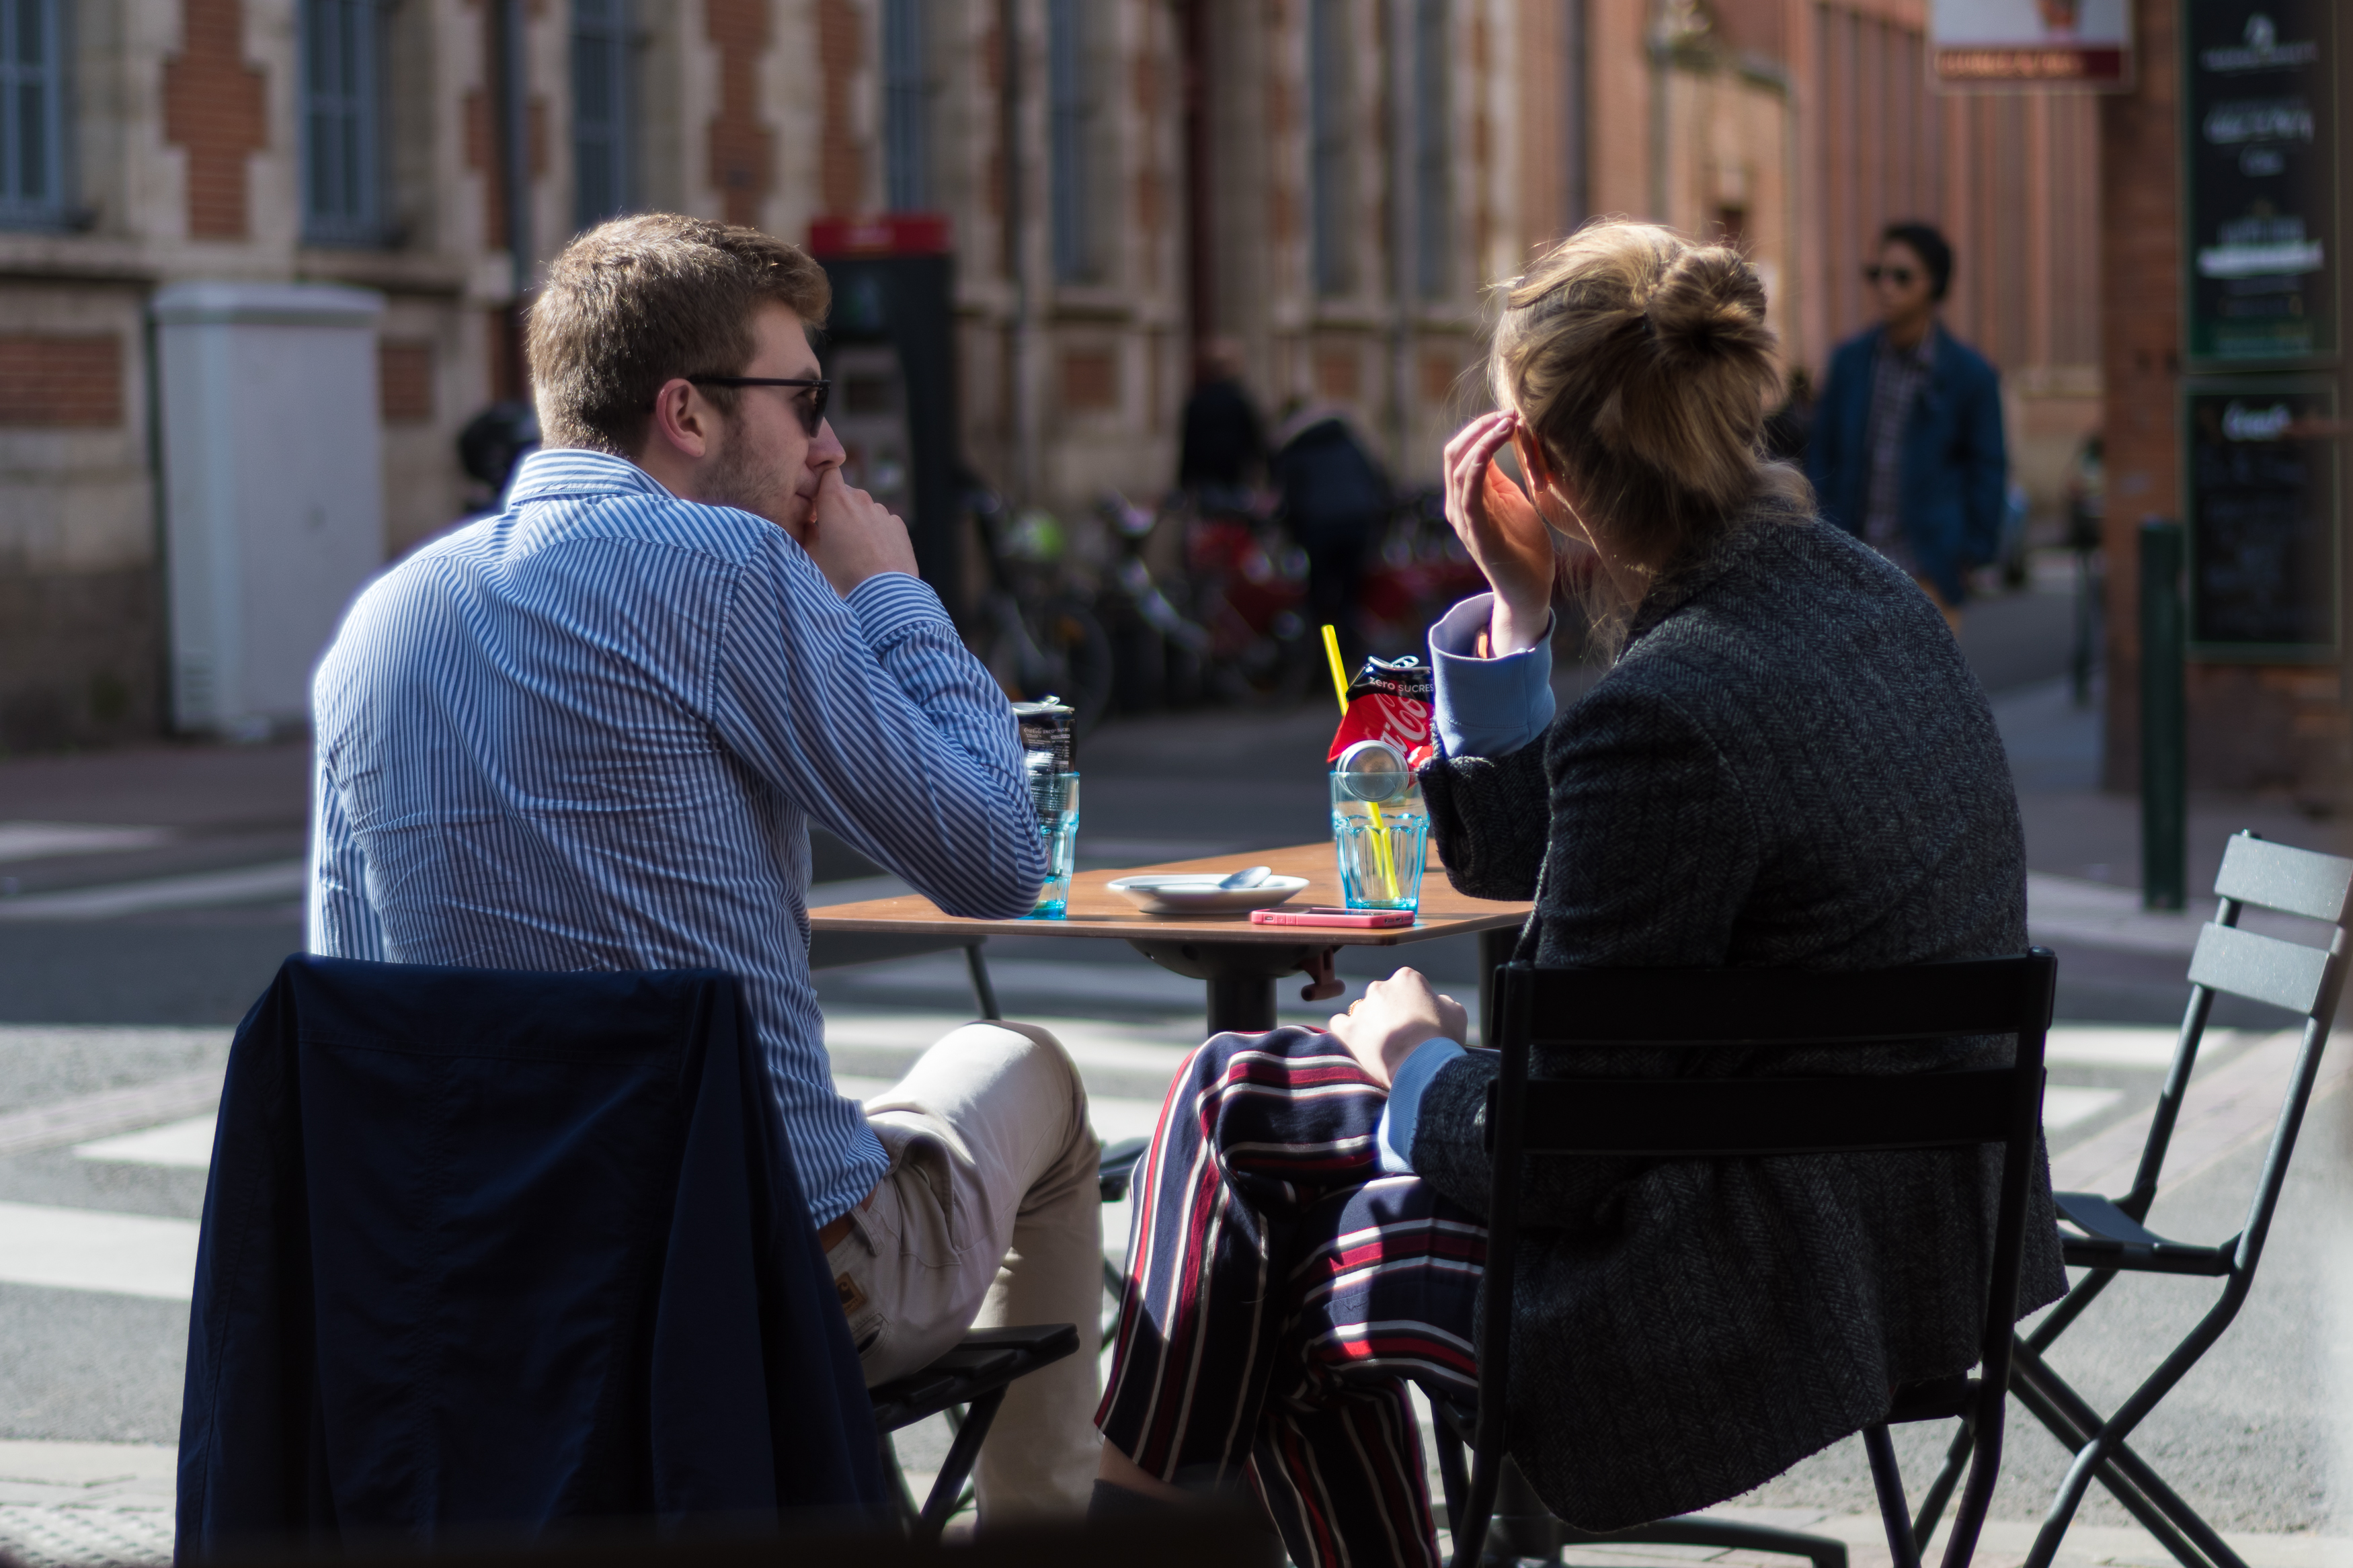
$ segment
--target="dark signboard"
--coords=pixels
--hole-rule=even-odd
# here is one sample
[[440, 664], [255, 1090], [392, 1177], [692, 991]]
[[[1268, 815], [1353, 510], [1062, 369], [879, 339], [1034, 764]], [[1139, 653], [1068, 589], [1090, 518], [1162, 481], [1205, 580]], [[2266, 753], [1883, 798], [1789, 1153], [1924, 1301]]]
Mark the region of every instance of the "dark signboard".
[[2242, 382], [2191, 384], [2185, 393], [2190, 639], [2193, 658], [2272, 662], [2318, 661], [2334, 658], [2338, 641], [2339, 569], [2337, 542], [2338, 424], [2333, 390], [2322, 381], [2248, 379]]
[[962, 569], [953, 269], [946, 219], [932, 214], [889, 214], [871, 219], [818, 218], [811, 224], [811, 248], [831, 281], [834, 299], [820, 352], [827, 375], [836, 382], [833, 423], [846, 450], [845, 476], [906, 521], [921, 573], [955, 613], [960, 610]]
[[2184, 26], [2188, 338], [2189, 360], [2205, 368], [2290, 364], [2327, 359], [2338, 352], [2338, 241], [2335, 184], [2339, 128], [2334, 81], [2331, 0], [2200, 0], [2180, 9]]

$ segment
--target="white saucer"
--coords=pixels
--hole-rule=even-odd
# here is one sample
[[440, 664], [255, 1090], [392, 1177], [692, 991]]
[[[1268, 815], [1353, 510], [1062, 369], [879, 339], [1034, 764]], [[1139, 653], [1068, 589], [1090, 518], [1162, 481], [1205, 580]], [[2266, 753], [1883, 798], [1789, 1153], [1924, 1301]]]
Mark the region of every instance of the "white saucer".
[[1113, 879], [1105, 885], [1151, 914], [1234, 914], [1281, 904], [1308, 887], [1307, 879], [1271, 875], [1255, 887], [1235, 889], [1220, 889], [1219, 874], [1205, 873], [1145, 875]]

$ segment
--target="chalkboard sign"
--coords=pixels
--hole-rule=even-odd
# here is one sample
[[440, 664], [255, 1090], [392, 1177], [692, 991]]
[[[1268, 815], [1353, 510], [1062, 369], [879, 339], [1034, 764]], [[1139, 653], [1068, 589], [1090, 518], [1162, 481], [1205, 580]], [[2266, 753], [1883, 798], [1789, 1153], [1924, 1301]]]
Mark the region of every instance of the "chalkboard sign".
[[2325, 360], [2338, 352], [2336, 163], [2339, 132], [2334, 82], [2334, 6], [2329, 0], [2201, 0], [2181, 7], [2184, 43], [2188, 349], [2193, 366], [2214, 369], [2290, 364]]
[[2326, 384], [2306, 380], [2194, 384], [2185, 392], [2190, 653], [2193, 658], [2270, 662], [2320, 661], [2334, 658], [2338, 639], [2337, 447], [2334, 394]]

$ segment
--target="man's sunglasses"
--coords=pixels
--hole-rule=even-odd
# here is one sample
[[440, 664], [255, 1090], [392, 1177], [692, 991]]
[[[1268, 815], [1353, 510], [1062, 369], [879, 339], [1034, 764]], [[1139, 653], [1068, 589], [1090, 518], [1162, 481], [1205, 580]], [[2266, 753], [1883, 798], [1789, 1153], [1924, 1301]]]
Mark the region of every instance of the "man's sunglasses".
[[770, 386], [810, 389], [810, 395], [806, 400], [795, 399], [806, 433], [814, 438], [824, 422], [829, 399], [831, 382], [824, 378], [765, 378], [712, 375], [698, 375], [687, 378], [692, 384], [732, 388]]
[[1909, 288], [1919, 274], [1910, 268], [1902, 266], [1884, 267], [1875, 263], [1864, 265], [1862, 274], [1866, 280], [1875, 284], [1884, 278], [1899, 288]]

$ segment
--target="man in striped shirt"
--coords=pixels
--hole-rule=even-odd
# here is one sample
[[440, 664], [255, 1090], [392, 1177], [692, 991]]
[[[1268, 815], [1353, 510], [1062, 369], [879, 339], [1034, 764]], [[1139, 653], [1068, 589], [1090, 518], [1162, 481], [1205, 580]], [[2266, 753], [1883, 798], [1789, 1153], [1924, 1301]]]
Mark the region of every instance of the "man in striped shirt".
[[1093, 1476], [1100, 1221], [1084, 1091], [1065, 1051], [1034, 1026], [974, 1024], [947, 1035], [888, 1093], [861, 1106], [835, 1093], [807, 965], [808, 824], [819, 823], [955, 914], [1004, 919], [1029, 911], [1045, 871], [1010, 708], [921, 580], [903, 522], [840, 478], [843, 448], [823, 416], [827, 388], [806, 336], [829, 302], [825, 275], [803, 251], [754, 231], [669, 215], [638, 215], [589, 231], [559, 256], [532, 311], [528, 353], [545, 446], [519, 469], [506, 510], [419, 550], [361, 595], [321, 666], [313, 687], [318, 765], [310, 946], [320, 953], [404, 963], [543, 970], [712, 967], [737, 975], [767, 1059], [772, 1092], [871, 1383], [924, 1365], [978, 1322], [1076, 1322], [1083, 1352], [1015, 1386], [976, 1471], [984, 1517], [1082, 1508]]

